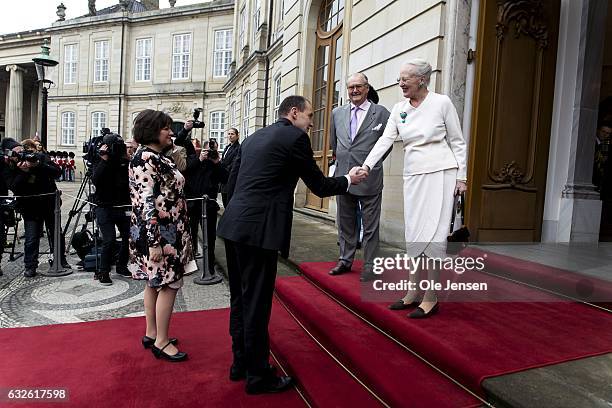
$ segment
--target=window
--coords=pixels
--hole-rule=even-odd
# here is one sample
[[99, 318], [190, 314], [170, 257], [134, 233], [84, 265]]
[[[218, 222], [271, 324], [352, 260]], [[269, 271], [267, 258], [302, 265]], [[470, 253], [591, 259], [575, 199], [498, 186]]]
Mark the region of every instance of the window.
[[318, 23], [320, 28], [322, 32], [331, 32], [341, 24], [343, 20], [344, 8], [344, 0], [325, 0], [321, 6]]
[[230, 117], [230, 121], [229, 125], [232, 126], [236, 126], [236, 119], [237, 115], [236, 108], [236, 103], [234, 100], [232, 103], [231, 101], [229, 112]]
[[78, 59], [77, 44], [70, 44], [64, 46], [64, 84], [75, 84], [77, 79], [77, 61]]
[[75, 112], [63, 112], [61, 118], [61, 145], [75, 145]]
[[250, 91], [245, 91], [243, 101], [243, 105], [242, 128], [242, 133], [244, 138], [248, 137], [249, 135], [249, 124], [250, 102]]
[[284, 12], [284, 1], [280, 1], [279, 8], [278, 6], [276, 10], [275, 25], [274, 30], [272, 33], [272, 41], [274, 41], [278, 39], [281, 35], [283, 26]]
[[245, 40], [246, 20], [246, 16], [245, 7], [243, 7], [240, 12], [239, 27], [239, 50], [243, 49], [245, 45]]
[[215, 138], [219, 144], [219, 150], [224, 150], [226, 142], [224, 135], [225, 125], [225, 112], [221, 111], [215, 111], [210, 113], [210, 117], [209, 138]]
[[146, 38], [144, 39], [138, 39], [136, 42], [136, 65], [135, 63], [136, 71], [136, 81], [151, 81], [151, 67], [152, 45], [152, 38]]
[[110, 43], [107, 39], [103, 41], [98, 41], [94, 42], [94, 47], [95, 51], [94, 58], [95, 58], [94, 65], [94, 82], [108, 82], [109, 64], [109, 47]]
[[255, 39], [260, 26], [261, 8], [261, 1], [259, 0], [255, 0], [254, 3], [253, 24], [253, 40], [255, 43]]
[[274, 111], [274, 120], [277, 120], [278, 118], [279, 107], [281, 103], [281, 75], [279, 74], [275, 77], [274, 82], [274, 91], [273, 95], [274, 99], [273, 101]]
[[191, 34], [180, 34], [173, 36], [173, 45], [172, 68], [172, 79], [188, 79], [189, 77], [190, 54], [191, 50]]
[[213, 77], [224, 77], [228, 75], [232, 58], [232, 29], [227, 29], [225, 30], [221, 30], [215, 31], [214, 56], [214, 68]]
[[93, 112], [91, 116], [91, 137], [100, 136], [102, 128], [107, 127], [107, 116], [105, 112]]

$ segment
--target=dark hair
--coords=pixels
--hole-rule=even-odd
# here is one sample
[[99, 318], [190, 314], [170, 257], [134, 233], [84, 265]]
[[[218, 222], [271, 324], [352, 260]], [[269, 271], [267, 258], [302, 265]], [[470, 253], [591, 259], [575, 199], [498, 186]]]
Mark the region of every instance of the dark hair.
[[601, 128], [601, 127], [605, 127], [612, 128], [612, 121], [608, 120], [605, 120], [601, 122], [598, 127]]
[[239, 134], [239, 132], [237, 128], [232, 127], [228, 129], [229, 130], [227, 131], [232, 130], [236, 133], [237, 137]]
[[147, 109], [138, 114], [134, 120], [133, 137], [137, 143], [145, 145], [158, 143], [160, 131], [164, 128], [171, 126], [173, 121], [171, 117], [164, 112]]
[[291, 95], [293, 96], [286, 97], [281, 103], [279, 107], [279, 112], [278, 110], [279, 117], [286, 117], [289, 113], [292, 108], [295, 107], [302, 113], [306, 108], [306, 104], [310, 104], [310, 101], [304, 97], [299, 95]]

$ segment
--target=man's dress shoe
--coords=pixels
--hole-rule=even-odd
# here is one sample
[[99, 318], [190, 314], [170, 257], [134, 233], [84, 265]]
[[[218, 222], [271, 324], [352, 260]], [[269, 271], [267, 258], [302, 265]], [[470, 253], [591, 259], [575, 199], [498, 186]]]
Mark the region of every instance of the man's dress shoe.
[[351, 270], [352, 265], [348, 265], [341, 261], [336, 265], [336, 266], [329, 271], [330, 276], [331, 275], [339, 275], [343, 273], [348, 272]]
[[289, 389], [293, 382], [292, 378], [288, 376], [267, 376], [263, 379], [253, 384], [247, 384], [245, 389], [247, 394], [278, 393]]

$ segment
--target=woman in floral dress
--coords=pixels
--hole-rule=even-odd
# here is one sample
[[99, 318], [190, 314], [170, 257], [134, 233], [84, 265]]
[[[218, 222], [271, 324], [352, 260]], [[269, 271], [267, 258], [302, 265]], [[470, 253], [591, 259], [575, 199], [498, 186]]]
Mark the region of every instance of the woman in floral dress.
[[169, 324], [177, 291], [182, 287], [185, 268], [192, 256], [192, 250], [186, 204], [183, 192], [184, 178], [171, 160], [163, 154], [164, 150], [172, 146], [171, 118], [161, 111], [144, 110], [134, 119], [133, 138], [141, 145], [131, 161], [129, 169], [131, 202], [133, 210], [131, 218], [130, 243], [130, 255], [133, 279], [148, 280], [144, 294], [144, 303], [146, 319], [146, 333], [142, 340], [143, 346], [151, 349], [155, 357], [173, 361], [184, 361], [188, 355], [176, 348], [177, 339], [168, 337]]

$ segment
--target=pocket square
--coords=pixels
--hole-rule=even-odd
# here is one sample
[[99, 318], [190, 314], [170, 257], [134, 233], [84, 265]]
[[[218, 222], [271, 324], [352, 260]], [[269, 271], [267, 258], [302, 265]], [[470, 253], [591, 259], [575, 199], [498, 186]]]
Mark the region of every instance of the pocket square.
[[379, 123], [376, 127], [372, 128], [372, 131], [379, 131], [382, 127], [382, 123]]

